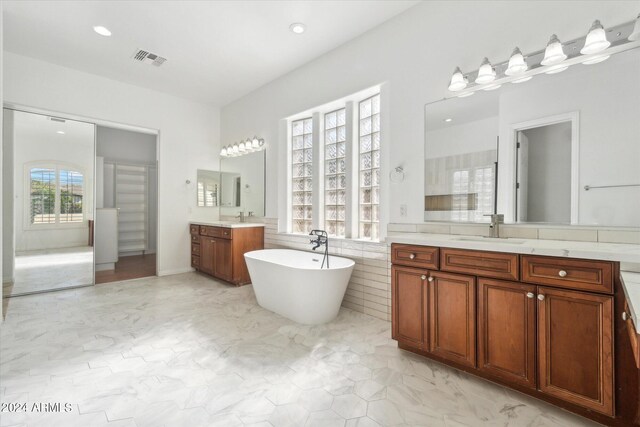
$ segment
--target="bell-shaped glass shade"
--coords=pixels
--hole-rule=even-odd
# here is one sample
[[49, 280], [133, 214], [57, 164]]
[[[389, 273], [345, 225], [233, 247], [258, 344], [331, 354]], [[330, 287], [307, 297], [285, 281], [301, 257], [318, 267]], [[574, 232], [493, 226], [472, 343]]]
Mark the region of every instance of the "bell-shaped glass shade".
[[484, 84], [492, 82], [496, 77], [496, 73], [488, 59], [485, 57], [478, 71], [478, 75], [475, 82], [479, 84]]
[[505, 75], [512, 76], [524, 73], [528, 68], [528, 66], [519, 48], [517, 46], [512, 53], [509, 61], [508, 66], [505, 72]]
[[227, 150], [226, 146], [221, 149], [220, 156], [225, 157], [227, 156]]
[[240, 153], [246, 152], [245, 151], [245, 145], [243, 141], [241, 141], [238, 145], [238, 149]]
[[599, 20], [596, 20], [592, 25], [586, 37], [585, 44], [583, 48], [580, 51], [581, 54], [592, 54], [600, 52], [608, 48], [611, 43], [607, 40], [605, 31]]
[[260, 148], [260, 144], [258, 139], [255, 135], [252, 141], [252, 147], [254, 150], [258, 150]]
[[233, 145], [233, 149], [232, 151], [234, 155], [238, 155], [240, 150], [239, 151], [239, 147], [238, 143], [234, 143]]
[[462, 90], [467, 87], [467, 80], [461, 71], [459, 67], [456, 67], [450, 81], [449, 88], [448, 86], [449, 91], [458, 91]]
[[563, 47], [561, 43], [557, 37], [557, 35], [553, 34], [550, 39], [548, 44], [545, 50], [545, 54], [543, 60], [541, 61], [541, 65], [551, 65], [559, 63], [565, 60], [567, 56], [564, 52]]
[[640, 13], [636, 18], [635, 22], [634, 27], [631, 34], [629, 35], [628, 40], [631, 41], [636, 41], [640, 40]]

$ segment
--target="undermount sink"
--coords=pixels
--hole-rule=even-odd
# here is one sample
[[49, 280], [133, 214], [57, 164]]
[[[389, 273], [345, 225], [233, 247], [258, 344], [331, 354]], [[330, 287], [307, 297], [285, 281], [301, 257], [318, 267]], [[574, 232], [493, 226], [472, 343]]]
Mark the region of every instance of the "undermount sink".
[[491, 242], [503, 244], [522, 244], [525, 240], [510, 238], [498, 238], [479, 236], [476, 237], [472, 236], [466, 236], [462, 237], [457, 237], [452, 240], [460, 241], [483, 242], [487, 243]]

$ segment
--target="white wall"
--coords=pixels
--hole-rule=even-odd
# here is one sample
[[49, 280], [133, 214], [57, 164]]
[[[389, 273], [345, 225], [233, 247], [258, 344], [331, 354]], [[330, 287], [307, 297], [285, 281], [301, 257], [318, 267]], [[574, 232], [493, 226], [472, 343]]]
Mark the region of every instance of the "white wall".
[[[222, 108], [222, 142], [228, 143], [254, 135], [262, 136], [269, 145], [267, 153], [267, 217], [278, 216], [278, 202], [285, 200], [278, 195], [286, 188], [276, 172], [285, 166], [278, 141], [280, 119], [345, 96], [376, 84], [385, 83], [386, 92], [382, 102], [389, 107], [390, 121], [385, 125], [387, 152], [383, 154], [381, 176], [387, 177], [389, 169], [401, 164], [405, 167], [406, 177], [403, 183], [387, 183], [389, 191], [383, 192], [382, 216], [393, 222], [422, 222], [424, 185], [424, 170], [424, 104], [445, 97], [448, 81], [455, 66], [468, 70], [476, 69], [485, 55], [495, 62], [505, 61], [516, 44], [526, 53], [544, 48], [550, 34], [556, 32], [563, 41], [583, 36], [594, 19], [599, 19], [607, 26], [633, 20], [638, 12], [638, 1], [579, 2], [573, 1], [540, 2], [536, 1], [505, 2], [497, 1], [431, 1], [421, 3], [382, 25]], [[400, 204], [407, 204], [408, 216], [400, 217]]]
[[571, 219], [571, 122], [566, 122], [557, 124], [530, 129], [523, 131], [528, 139], [527, 222], [533, 222], [562, 223], [569, 224]]
[[190, 270], [190, 259], [188, 222], [191, 216], [197, 214], [195, 188], [184, 183], [187, 179], [195, 183], [197, 169], [217, 169], [219, 148], [219, 110], [214, 107], [66, 68], [11, 53], [5, 51], [3, 68], [4, 82], [3, 86], [5, 103], [15, 104], [57, 112], [61, 115], [75, 115], [104, 122], [118, 123], [159, 130], [159, 214], [158, 269], [160, 274], [168, 274]]
[[613, 56], [605, 62], [594, 65], [580, 65], [560, 74], [549, 76], [536, 76], [536, 80], [521, 85], [517, 91], [506, 91], [500, 97], [500, 140], [498, 186], [498, 211], [505, 214], [505, 222], [513, 221], [514, 197], [515, 133], [513, 128], [516, 124], [574, 112], [579, 115], [578, 139], [579, 143], [578, 174], [578, 225], [593, 225], [639, 226], [637, 213], [640, 209], [640, 187], [584, 190], [584, 185], [640, 184], [640, 145], [638, 141], [640, 134], [640, 78], [640, 48]]

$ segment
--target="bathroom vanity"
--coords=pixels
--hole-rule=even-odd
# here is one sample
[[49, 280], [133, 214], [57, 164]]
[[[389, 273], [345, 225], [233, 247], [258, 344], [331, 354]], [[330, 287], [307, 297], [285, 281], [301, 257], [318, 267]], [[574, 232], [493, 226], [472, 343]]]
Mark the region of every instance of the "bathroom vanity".
[[255, 250], [264, 249], [264, 224], [227, 222], [207, 223], [190, 223], [191, 249], [191, 266], [198, 271], [239, 286], [250, 283], [250, 279], [244, 257], [245, 253]]
[[452, 242], [451, 248], [439, 245], [425, 246], [409, 240], [392, 239], [391, 253], [392, 267], [392, 334], [400, 348], [417, 353], [544, 400], [607, 425], [632, 425], [639, 422], [640, 356], [637, 329], [631, 316], [618, 261], [535, 255], [541, 251], [529, 248], [507, 249], [508, 244], [496, 245], [473, 242], [472, 247], [489, 247], [493, 251], [469, 249], [468, 242]]

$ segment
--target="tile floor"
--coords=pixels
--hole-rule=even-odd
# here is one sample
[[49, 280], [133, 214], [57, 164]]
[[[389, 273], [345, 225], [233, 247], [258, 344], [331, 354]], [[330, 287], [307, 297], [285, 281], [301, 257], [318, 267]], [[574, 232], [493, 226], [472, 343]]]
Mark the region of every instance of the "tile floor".
[[386, 425], [409, 426], [584, 426], [590, 422], [549, 405], [400, 350], [390, 338], [390, 323], [343, 308], [335, 322], [320, 326], [301, 326], [257, 306], [251, 287], [232, 288], [195, 273], [188, 273], [10, 299], [5, 323], [0, 327], [0, 396], [3, 403], [61, 402], [71, 404], [67, 413], [0, 413], [0, 426], [160, 427], [229, 426], [369, 426]]

